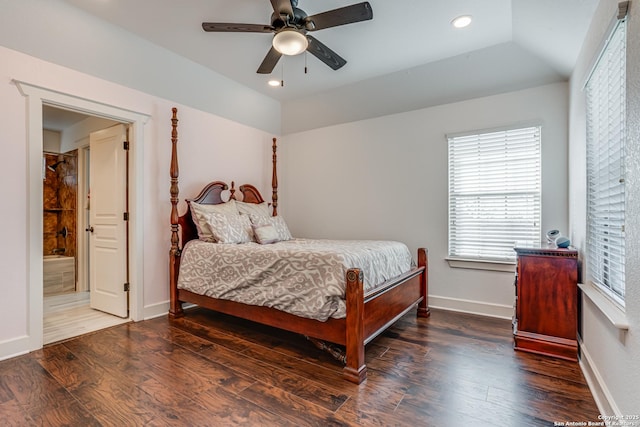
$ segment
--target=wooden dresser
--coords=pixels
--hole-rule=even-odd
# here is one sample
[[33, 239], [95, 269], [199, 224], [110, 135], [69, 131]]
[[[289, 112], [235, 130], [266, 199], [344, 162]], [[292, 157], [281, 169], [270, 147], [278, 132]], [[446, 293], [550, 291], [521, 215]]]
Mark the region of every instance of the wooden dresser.
[[570, 360], [577, 360], [577, 314], [578, 295], [577, 286], [578, 262], [576, 250], [557, 248], [553, 247], [516, 247], [517, 261], [515, 284], [516, 300], [513, 327], [515, 349]]

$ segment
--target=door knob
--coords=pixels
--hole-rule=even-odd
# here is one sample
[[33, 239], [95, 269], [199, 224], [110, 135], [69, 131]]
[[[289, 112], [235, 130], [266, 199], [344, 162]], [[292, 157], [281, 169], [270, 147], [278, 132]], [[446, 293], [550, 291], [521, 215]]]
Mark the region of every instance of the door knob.
[[85, 229], [85, 231], [88, 231], [92, 233], [94, 232], [94, 229], [91, 225], [90, 227]]

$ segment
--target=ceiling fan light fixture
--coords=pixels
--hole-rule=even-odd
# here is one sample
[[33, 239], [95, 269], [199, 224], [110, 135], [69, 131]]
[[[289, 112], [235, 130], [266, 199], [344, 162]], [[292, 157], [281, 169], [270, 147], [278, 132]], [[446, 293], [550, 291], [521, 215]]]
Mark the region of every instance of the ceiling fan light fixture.
[[306, 36], [301, 32], [293, 28], [285, 28], [274, 35], [272, 43], [274, 48], [282, 54], [292, 56], [297, 55], [305, 51], [308, 46], [308, 41]]
[[452, 24], [454, 28], [464, 28], [470, 25], [472, 21], [472, 17], [469, 15], [461, 15], [463, 16], [459, 16], [452, 20], [451, 24]]
[[268, 85], [273, 87], [277, 87], [281, 86], [281, 80], [277, 80], [273, 79], [268, 81]]

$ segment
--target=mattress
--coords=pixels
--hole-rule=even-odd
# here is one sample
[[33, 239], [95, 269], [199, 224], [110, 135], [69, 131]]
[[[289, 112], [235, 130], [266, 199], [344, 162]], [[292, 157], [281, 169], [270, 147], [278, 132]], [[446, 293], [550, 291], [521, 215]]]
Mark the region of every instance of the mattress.
[[331, 317], [336, 318], [346, 318], [345, 289], [345, 272], [351, 268], [359, 268], [363, 272], [365, 292], [392, 278], [410, 270], [414, 264], [407, 246], [402, 243], [393, 241], [292, 239], [262, 246], [255, 242], [239, 244], [222, 244], [193, 240], [187, 243], [182, 251], [178, 287], [200, 295], [240, 302], [245, 304], [271, 307], [298, 316], [324, 321]]

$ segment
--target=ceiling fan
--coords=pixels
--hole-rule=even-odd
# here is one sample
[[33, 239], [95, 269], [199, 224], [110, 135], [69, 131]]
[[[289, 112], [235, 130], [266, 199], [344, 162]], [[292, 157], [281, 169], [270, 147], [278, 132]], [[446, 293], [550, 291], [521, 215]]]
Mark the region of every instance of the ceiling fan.
[[219, 23], [205, 22], [201, 25], [206, 32], [241, 32], [274, 33], [272, 46], [259, 67], [257, 73], [268, 74], [272, 72], [282, 55], [295, 55], [307, 51], [316, 57], [334, 70], [339, 69], [348, 62], [335, 52], [312, 36], [306, 33], [319, 30], [373, 19], [373, 14], [370, 2], [364, 2], [340, 8], [309, 16], [302, 10], [297, 7], [299, 0], [270, 0], [274, 11], [271, 17], [271, 25], [230, 23]]

